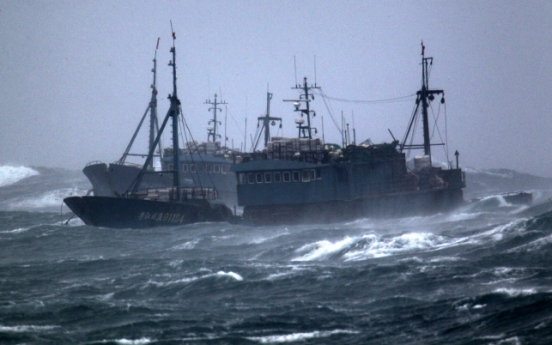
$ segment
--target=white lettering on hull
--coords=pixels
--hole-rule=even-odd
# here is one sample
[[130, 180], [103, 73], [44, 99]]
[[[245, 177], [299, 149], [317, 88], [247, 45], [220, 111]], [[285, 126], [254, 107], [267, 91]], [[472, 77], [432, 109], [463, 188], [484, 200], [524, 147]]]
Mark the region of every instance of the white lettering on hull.
[[141, 212], [138, 218], [139, 221], [150, 220], [162, 222], [176, 224], [182, 224], [186, 218], [184, 214], [176, 213], [156, 212], [152, 213], [148, 212]]

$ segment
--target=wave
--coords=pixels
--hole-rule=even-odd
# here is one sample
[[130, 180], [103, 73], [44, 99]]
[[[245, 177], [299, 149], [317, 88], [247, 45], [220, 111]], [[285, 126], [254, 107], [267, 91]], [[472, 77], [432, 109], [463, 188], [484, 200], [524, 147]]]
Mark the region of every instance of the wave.
[[504, 294], [510, 297], [515, 297], [533, 295], [539, 292], [532, 288], [525, 289], [505, 288], [499, 288], [493, 291], [496, 293], [503, 294]]
[[430, 233], [417, 233], [407, 233], [392, 237], [379, 237], [374, 234], [367, 234], [357, 237], [347, 237], [333, 243], [329, 241], [325, 240], [303, 246], [295, 251], [298, 253], [307, 253], [302, 256], [292, 260], [294, 261], [311, 261], [331, 258], [332, 257], [341, 257], [348, 261], [354, 261], [372, 258], [377, 258], [415, 251], [434, 250], [458, 244], [458, 241], [452, 241], [446, 237], [437, 235]]
[[188, 277], [176, 280], [165, 282], [160, 282], [149, 280], [146, 285], [152, 285], [158, 287], [163, 287], [183, 283], [189, 283], [204, 279], [214, 278], [231, 278], [236, 281], [243, 281], [243, 277], [236, 273], [231, 271], [227, 272], [221, 271], [216, 272], [218, 273], [211, 273], [204, 275], [196, 277]]
[[83, 195], [87, 191], [76, 188], [63, 188], [61, 189], [48, 191], [30, 196], [28, 195], [10, 200], [9, 204], [4, 207], [8, 210], [37, 210], [50, 209], [54, 208], [58, 210], [64, 198], [71, 195]]
[[11, 230], [6, 230], [0, 231], [0, 234], [9, 234], [20, 233], [28, 231], [28, 230], [32, 228], [19, 228]]
[[40, 174], [39, 172], [31, 168], [22, 166], [17, 167], [13, 166], [5, 165], [7, 166], [0, 166], [0, 187], [8, 186], [26, 178]]
[[252, 337], [247, 337], [247, 339], [258, 342], [264, 344], [283, 343], [304, 341], [312, 339], [329, 337], [333, 335], [340, 334], [356, 334], [360, 332], [348, 330], [337, 330], [327, 331], [317, 331], [307, 332], [295, 333], [284, 335], [275, 335]]
[[152, 342], [149, 338], [146, 338], [145, 337], [138, 339], [134, 340], [130, 340], [123, 338], [124, 339], [119, 339], [115, 341], [117, 344], [126, 345], [137, 345], [148, 344]]
[[45, 325], [47, 326], [29, 325], [8, 326], [4, 326], [0, 325], [0, 332], [22, 333], [27, 332], [39, 332], [52, 330], [59, 327], [60, 326], [51, 326]]
[[[495, 243], [507, 241], [526, 235], [531, 229], [532, 221], [522, 218], [503, 224], [497, 225], [482, 231], [451, 235], [437, 234], [426, 231], [420, 231], [406, 232], [394, 235], [379, 235], [375, 233], [370, 233], [357, 236], [347, 236], [333, 241], [323, 240], [306, 244], [295, 250], [298, 255], [291, 261], [313, 261], [333, 259], [342, 259], [346, 261], [355, 261], [400, 255], [434, 251], [461, 246], [475, 246], [487, 243]], [[535, 239], [531, 242], [517, 243], [511, 251], [523, 249], [533, 250], [549, 244], [552, 240], [552, 235]], [[500, 249], [508, 252], [508, 248], [503, 245]], [[447, 260], [452, 260], [450, 256], [445, 256]]]
[[91, 342], [90, 344], [108, 344], [129, 345], [142, 345], [149, 344], [154, 342], [156, 341], [149, 339], [151, 338], [143, 337], [139, 339], [128, 339], [124, 338], [112, 340], [104, 340]]
[[55, 211], [59, 212], [62, 201], [65, 197], [72, 195], [85, 195], [90, 185], [82, 172], [55, 168], [35, 167], [31, 168], [25, 167], [0, 166], [0, 209], [11, 211]]

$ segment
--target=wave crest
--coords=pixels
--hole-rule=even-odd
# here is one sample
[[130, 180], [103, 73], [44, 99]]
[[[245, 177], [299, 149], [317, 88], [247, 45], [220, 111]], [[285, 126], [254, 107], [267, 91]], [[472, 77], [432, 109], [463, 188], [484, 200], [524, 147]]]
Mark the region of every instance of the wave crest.
[[39, 175], [40, 173], [34, 169], [22, 166], [17, 167], [13, 166], [0, 166], [0, 187], [11, 185], [19, 181], [32, 176]]

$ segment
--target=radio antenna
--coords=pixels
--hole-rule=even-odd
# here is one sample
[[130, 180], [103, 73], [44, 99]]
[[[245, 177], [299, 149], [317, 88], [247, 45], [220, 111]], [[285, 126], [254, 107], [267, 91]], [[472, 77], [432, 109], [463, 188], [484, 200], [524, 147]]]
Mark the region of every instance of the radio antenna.
[[173, 29], [172, 20], [170, 20], [171, 30], [173, 41], [173, 48], [175, 45], [175, 41], [176, 37], [175, 33]]
[[314, 83], [315, 88], [317, 84], [316, 80], [317, 82], [316, 69], [316, 55], [314, 55], [314, 80], [315, 78]]
[[298, 86], [297, 79], [297, 74], [296, 61], [296, 57], [294, 54], [294, 64], [295, 78], [296, 86]]

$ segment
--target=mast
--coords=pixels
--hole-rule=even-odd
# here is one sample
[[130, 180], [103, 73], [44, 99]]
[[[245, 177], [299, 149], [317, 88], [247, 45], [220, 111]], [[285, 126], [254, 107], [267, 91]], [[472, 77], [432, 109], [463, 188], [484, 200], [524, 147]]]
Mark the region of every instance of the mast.
[[[173, 93], [168, 96], [171, 104], [166, 116], [157, 134], [141, 171], [134, 182], [129, 188], [130, 193], [127, 191], [126, 195], [131, 197], [136, 194], [148, 167], [151, 163], [154, 155], [154, 151], [160, 140], [162, 134], [168, 122], [169, 118], [172, 118], [173, 160], [173, 185], [176, 189], [175, 194], [175, 199], [179, 201], [181, 200], [181, 192], [180, 169], [179, 159], [178, 124], [178, 118], [180, 111], [180, 101], [177, 96], [176, 75], [176, 55], [174, 43], [176, 38], [174, 30], [172, 31], [173, 41], [173, 45], [170, 51], [174, 57], [167, 65], [172, 66], [173, 74]], [[171, 31], [172, 29], [172, 21], [171, 23]]]
[[424, 154], [431, 157], [431, 148], [429, 132], [428, 106], [430, 101], [434, 100], [434, 95], [439, 94], [443, 94], [443, 90], [430, 90], [428, 85], [429, 81], [428, 74], [428, 65], [432, 65], [433, 61], [433, 57], [425, 57], [425, 47], [422, 40], [422, 86], [421, 90], [417, 92], [418, 97], [422, 104], [423, 127], [424, 147]]
[[[157, 114], [157, 96], [158, 92], [156, 88], [156, 67], [157, 63], [156, 59], [160, 38], [158, 38], [157, 43], [154, 60], [154, 66], [152, 70], [153, 74], [153, 82], [151, 86], [152, 90], [152, 95], [150, 103], [150, 124], [149, 143], [148, 152], [155, 148], [154, 144], [155, 136], [159, 128]], [[159, 147], [159, 152], [161, 156], [161, 147]], [[150, 167], [153, 170], [153, 161]]]
[[269, 124], [270, 118], [270, 101], [272, 98], [273, 94], [269, 92], [267, 92], [267, 108], [266, 115], [264, 119], [263, 124], [265, 131], [265, 149], [267, 146], [267, 144], [270, 138], [270, 128]]
[[[156, 146], [153, 144], [155, 137], [155, 135], [158, 131], [159, 127], [157, 113], [157, 94], [158, 92], [156, 88], [156, 59], [160, 38], [158, 38], [156, 48], [155, 55], [153, 60], [154, 66], [152, 70], [153, 74], [153, 82], [151, 86], [152, 94], [148, 107], [144, 113], [128, 145], [123, 154], [117, 163], [118, 164], [123, 164], [128, 156], [143, 156], [143, 154], [130, 154], [129, 152], [135, 140], [149, 111], [150, 114], [150, 129], [149, 138], [148, 153]], [[148, 167], [153, 171], [153, 160]], [[159, 147], [160, 157], [162, 151], [160, 142]]]
[[172, 127], [173, 155], [173, 176], [174, 186], [176, 189], [176, 200], [180, 201], [181, 199], [180, 167], [179, 160], [179, 147], [178, 124], [178, 120], [180, 108], [180, 101], [177, 96], [176, 59], [176, 53], [174, 44], [176, 37], [175, 33], [172, 29], [172, 21], [171, 24], [171, 28], [173, 40], [173, 46], [170, 51], [174, 58], [169, 62], [169, 66], [172, 66], [173, 74], [173, 93], [169, 97], [171, 104], [168, 116], [172, 117]]
[[[429, 66], [431, 66], [433, 62], [433, 57], [425, 57], [425, 47], [422, 40], [421, 47], [422, 45], [422, 84], [421, 89], [417, 91], [416, 108], [413, 114], [407, 131], [404, 138], [403, 142], [400, 147], [401, 153], [405, 147], [412, 149], [413, 148], [424, 148], [424, 155], [429, 156], [431, 162], [431, 145], [430, 138], [428, 109], [430, 102], [434, 100], [435, 95], [442, 94], [441, 103], [444, 103], [444, 90], [430, 89], [429, 86]], [[421, 108], [423, 127], [423, 145], [406, 145], [406, 142], [418, 115], [418, 110], [421, 103]]]
[[[258, 117], [258, 124], [262, 123], [261, 132], [265, 131], [264, 132], [264, 146], [266, 149], [270, 140], [270, 124], [275, 125], [278, 120], [280, 123], [280, 128], [282, 128], [282, 122], [281, 124], [282, 119], [279, 117], [270, 117], [270, 102], [272, 98], [273, 94], [267, 91], [267, 108], [266, 115]], [[260, 133], [255, 143], [255, 146], [253, 150], [255, 150], [257, 145], [260, 138]]]
[[213, 111], [213, 118], [208, 122], [209, 124], [213, 123], [213, 128], [210, 127], [206, 130], [208, 130], [208, 141], [211, 141], [211, 137], [213, 143], [216, 142], [217, 138], [221, 138], [220, 134], [217, 134], [217, 129], [218, 125], [221, 125], [221, 121], [217, 121], [217, 110], [221, 112], [223, 110], [217, 106], [220, 105], [224, 105], [228, 104], [224, 101], [217, 102], [217, 95], [215, 92], [214, 98], [214, 102], [210, 101], [212, 100], [207, 100], [204, 104], [209, 104], [214, 106], [208, 109], [208, 111], [214, 110]]
[[[302, 118], [296, 120], [298, 131], [298, 137], [312, 139], [312, 131], [317, 132], [317, 129], [311, 126], [311, 113], [313, 117], [316, 116], [316, 113], [310, 109], [310, 102], [314, 99], [314, 95], [308, 92], [314, 89], [321, 89], [316, 84], [309, 86], [307, 82], [307, 77], [304, 77], [303, 87], [299, 84], [291, 89], [297, 89], [303, 92], [300, 96], [298, 100], [283, 100], [289, 102], [294, 102], [295, 112], [300, 112], [302, 117], [306, 116], [307, 122], [305, 126]], [[301, 108], [302, 103], [304, 104], [303, 108]]]

